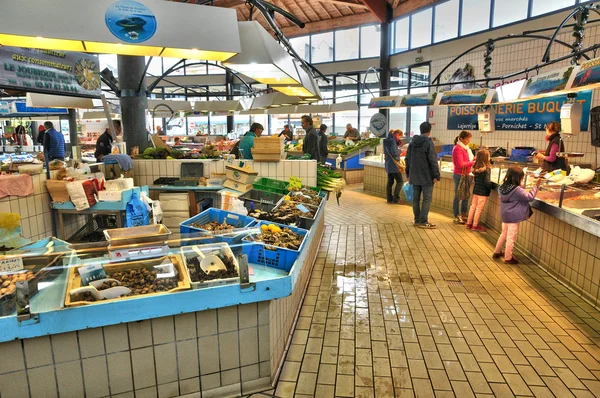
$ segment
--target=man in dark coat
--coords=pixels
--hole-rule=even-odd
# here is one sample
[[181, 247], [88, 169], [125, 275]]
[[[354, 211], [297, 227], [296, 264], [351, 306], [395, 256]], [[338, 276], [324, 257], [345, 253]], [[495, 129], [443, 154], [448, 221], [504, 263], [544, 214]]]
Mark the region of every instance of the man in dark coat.
[[328, 154], [328, 150], [327, 146], [328, 142], [328, 138], [326, 134], [327, 129], [327, 125], [321, 124], [319, 130], [319, 151], [321, 159], [321, 162], [325, 162], [327, 158]]
[[303, 148], [303, 152], [310, 155], [312, 160], [316, 160], [318, 164], [321, 162], [321, 158], [319, 148], [319, 143], [320, 139], [319, 134], [315, 128], [313, 124], [313, 120], [310, 116], [304, 115], [301, 120], [302, 120], [302, 128], [306, 131], [306, 135], [304, 139]]
[[[99, 137], [97, 141], [96, 146], [95, 157], [99, 163], [103, 157], [111, 153], [111, 148], [113, 140], [112, 136], [108, 127], [103, 134]], [[113, 124], [117, 136], [121, 135], [121, 124], [120, 120], [113, 120]]]
[[[421, 135], [414, 137], [411, 142], [408, 148], [406, 158], [406, 173], [408, 181], [413, 187], [413, 203], [414, 225], [421, 228], [431, 229], [437, 227], [428, 221], [428, 216], [432, 199], [433, 189], [435, 183], [440, 181], [440, 173], [433, 141], [429, 138], [431, 131], [431, 124], [428, 122], [423, 122], [420, 126]], [[423, 201], [421, 205], [421, 193], [423, 196]]]

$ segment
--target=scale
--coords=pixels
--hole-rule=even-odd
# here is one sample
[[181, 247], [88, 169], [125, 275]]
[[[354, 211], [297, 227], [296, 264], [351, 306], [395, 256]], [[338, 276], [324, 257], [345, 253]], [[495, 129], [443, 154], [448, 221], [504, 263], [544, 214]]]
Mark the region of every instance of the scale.
[[123, 247], [108, 247], [109, 258], [114, 261], [126, 261], [143, 259], [166, 256], [169, 252], [169, 247], [165, 244], [163, 245], [151, 245], [149, 246], [139, 245]]

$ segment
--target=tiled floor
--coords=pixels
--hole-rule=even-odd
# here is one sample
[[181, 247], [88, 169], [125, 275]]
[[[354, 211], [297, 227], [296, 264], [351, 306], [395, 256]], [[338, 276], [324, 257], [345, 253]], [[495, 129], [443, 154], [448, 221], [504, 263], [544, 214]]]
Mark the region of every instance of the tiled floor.
[[415, 229], [412, 225], [412, 213], [410, 207], [388, 205], [381, 199], [365, 195], [358, 190], [345, 190], [339, 208], [333, 200], [329, 202], [326, 213], [327, 227], [288, 354], [275, 391], [277, 397], [401, 397], [408, 396], [465, 397], [475, 396], [600, 397], [600, 311], [590, 306], [522, 256], [523, 264], [513, 267], [491, 259], [492, 244], [481, 235], [452, 224], [449, 216], [432, 213], [431, 220], [439, 225], [437, 230]]

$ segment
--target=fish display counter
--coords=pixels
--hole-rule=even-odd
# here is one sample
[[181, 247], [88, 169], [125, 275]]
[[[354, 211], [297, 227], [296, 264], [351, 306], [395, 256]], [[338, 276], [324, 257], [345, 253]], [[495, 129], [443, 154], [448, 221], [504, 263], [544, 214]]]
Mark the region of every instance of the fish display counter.
[[[246, 395], [269, 388], [281, 368], [286, 346], [323, 236], [325, 203], [323, 198], [311, 214], [312, 222], [303, 229], [250, 218], [232, 229], [222, 229], [223, 221], [199, 220], [186, 231], [172, 231], [160, 225], [111, 231], [104, 245], [76, 246], [54, 239], [46, 239], [7, 254], [0, 259], [0, 277], [3, 285], [0, 295], [0, 351], [8, 355], [0, 371], [0, 380], [12, 379], [10, 384], [0, 382], [0, 395], [26, 396], [32, 390], [57, 391], [76, 390], [91, 396], [107, 396], [114, 393], [148, 394], [157, 397], [159, 391], [176, 391], [180, 395], [200, 393], [212, 396]], [[52, 374], [52, 386], [34, 375], [41, 369]], [[197, 228], [211, 227], [211, 231], [193, 231]], [[61, 370], [72, 369], [67, 378]]]

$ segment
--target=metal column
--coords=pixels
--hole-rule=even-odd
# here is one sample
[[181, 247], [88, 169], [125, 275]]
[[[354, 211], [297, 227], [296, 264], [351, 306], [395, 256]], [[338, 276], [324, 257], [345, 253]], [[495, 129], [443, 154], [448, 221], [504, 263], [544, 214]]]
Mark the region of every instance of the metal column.
[[[380, 80], [382, 92], [380, 95], [383, 96], [389, 95], [389, 90], [391, 83], [390, 58], [390, 49], [391, 31], [392, 25], [391, 21], [393, 18], [393, 9], [388, 2], [386, 5], [386, 21], [381, 24], [381, 29], [380, 66]], [[380, 109], [380, 112], [389, 119], [389, 109]]]
[[118, 70], [119, 86], [121, 93], [120, 101], [122, 116], [123, 141], [127, 143], [128, 154], [134, 146], [138, 146], [141, 154], [149, 145], [146, 122], [146, 113], [147, 105], [146, 86], [144, 73], [145, 69], [145, 57], [131, 56], [118, 55]]

